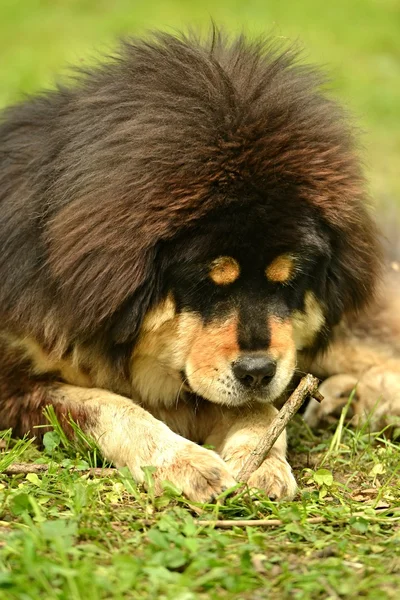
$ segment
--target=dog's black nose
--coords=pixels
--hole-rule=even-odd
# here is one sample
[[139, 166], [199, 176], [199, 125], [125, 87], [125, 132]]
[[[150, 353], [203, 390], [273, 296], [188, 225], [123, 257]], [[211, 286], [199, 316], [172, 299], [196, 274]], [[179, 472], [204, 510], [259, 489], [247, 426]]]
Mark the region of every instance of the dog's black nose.
[[264, 386], [268, 385], [276, 373], [276, 362], [268, 357], [264, 356], [243, 355], [233, 363], [232, 367], [235, 377], [242, 382], [241, 383], [250, 388]]

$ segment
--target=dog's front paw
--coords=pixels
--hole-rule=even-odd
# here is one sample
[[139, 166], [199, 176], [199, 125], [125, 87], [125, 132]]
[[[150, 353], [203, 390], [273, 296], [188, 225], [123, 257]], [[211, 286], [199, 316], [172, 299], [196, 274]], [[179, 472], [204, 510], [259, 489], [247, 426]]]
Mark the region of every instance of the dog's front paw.
[[290, 500], [296, 495], [297, 485], [290, 466], [286, 459], [272, 455], [267, 457], [260, 467], [251, 475], [248, 481], [249, 488], [255, 488], [263, 490], [272, 500], [281, 500], [283, 499]]
[[212, 502], [219, 494], [238, 483], [229, 472], [225, 463], [216, 453], [201, 447], [191, 442], [187, 442], [181, 446], [174, 456], [172, 460], [160, 465], [155, 474], [155, 479], [157, 491], [161, 491], [162, 481], [167, 480], [177, 486], [188, 499], [197, 502]]

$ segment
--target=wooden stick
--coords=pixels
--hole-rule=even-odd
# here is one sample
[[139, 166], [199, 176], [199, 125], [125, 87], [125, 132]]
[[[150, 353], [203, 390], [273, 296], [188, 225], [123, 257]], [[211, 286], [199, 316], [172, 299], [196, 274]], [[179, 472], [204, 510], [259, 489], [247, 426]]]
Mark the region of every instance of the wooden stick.
[[278, 438], [291, 419], [303, 404], [307, 397], [313, 397], [319, 400], [323, 399], [321, 395], [318, 391], [319, 380], [310, 374], [307, 374], [300, 382], [300, 383], [271, 423], [264, 437], [250, 454], [248, 459], [237, 476], [238, 481], [246, 483], [252, 474], [263, 462]]
[[[400, 507], [388, 508], [383, 509], [375, 508], [375, 514], [371, 515], [366, 515], [364, 511], [358, 511], [354, 513], [348, 513], [341, 515], [329, 517], [323, 516], [307, 517], [304, 522], [308, 524], [317, 524], [329, 522], [334, 525], [338, 525], [346, 522], [352, 518], [357, 517], [362, 517], [370, 521], [380, 521], [385, 518], [391, 519], [391, 522], [400, 520]], [[279, 527], [287, 523], [280, 519], [267, 518], [269, 519], [225, 519], [217, 520], [195, 519], [194, 524], [198, 526], [211, 526], [216, 528], [229, 529], [236, 527]], [[140, 519], [141, 524], [147, 526], [153, 526], [157, 524], [157, 519]], [[389, 513], [387, 515], [381, 513]]]
[[[48, 472], [50, 465], [46, 464], [15, 463], [7, 468], [0, 474], [5, 475], [27, 474], [32, 473], [38, 474]], [[87, 474], [91, 477], [100, 477], [118, 474], [118, 470], [114, 468], [93, 468], [79, 469], [74, 467], [69, 471], [78, 472], [83, 474]], [[59, 470], [65, 470], [65, 468], [58, 465], [57, 466]]]
[[[248, 519], [250, 520], [240, 519], [236, 520], [232, 519], [211, 521], [213, 520], [200, 520], [198, 519], [194, 521], [196, 525], [203, 526], [211, 525], [218, 528], [229, 529], [236, 526], [239, 527], [255, 526], [266, 527], [278, 527], [285, 524], [281, 519]], [[329, 519], [325, 517], [321, 516], [319, 517], [311, 517], [305, 520], [308, 523], [313, 524], [317, 524], [325, 522]]]

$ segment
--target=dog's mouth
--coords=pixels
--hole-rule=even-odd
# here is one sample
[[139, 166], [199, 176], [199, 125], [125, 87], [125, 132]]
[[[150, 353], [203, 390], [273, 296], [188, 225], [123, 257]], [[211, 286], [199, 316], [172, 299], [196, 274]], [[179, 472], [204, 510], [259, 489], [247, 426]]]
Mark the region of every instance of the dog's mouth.
[[242, 362], [238, 365], [234, 365], [231, 369], [221, 373], [216, 368], [203, 377], [194, 376], [183, 369], [180, 373], [182, 391], [196, 396], [213, 403], [229, 406], [241, 406], [255, 403], [260, 404], [266, 404], [274, 402], [283, 393], [290, 382], [294, 372], [292, 368], [286, 369], [281, 365], [265, 366], [254, 368], [251, 373], [247, 365]]

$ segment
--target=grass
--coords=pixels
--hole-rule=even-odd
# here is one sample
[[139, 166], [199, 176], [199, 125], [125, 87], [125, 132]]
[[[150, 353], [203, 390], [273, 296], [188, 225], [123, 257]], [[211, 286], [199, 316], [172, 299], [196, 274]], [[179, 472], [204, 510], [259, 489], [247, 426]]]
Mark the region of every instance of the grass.
[[[40, 598], [78, 600], [155, 598], [162, 600], [222, 599], [251, 600], [268, 598], [331, 599], [352, 597], [384, 600], [397, 598], [400, 582], [400, 468], [397, 446], [379, 434], [370, 434], [367, 429], [354, 431], [342, 424], [332, 439], [332, 431], [314, 435], [297, 416], [291, 427], [291, 458], [299, 483], [299, 493], [294, 502], [274, 503], [260, 493], [254, 494], [244, 489], [235, 497], [207, 505], [193, 507], [171, 487], [159, 498], [137, 486], [124, 468], [111, 477], [90, 477], [88, 470], [98, 459], [95, 447], [85, 437], [79, 437], [79, 446], [69, 444], [58, 430], [45, 434], [45, 450], [41, 454], [28, 440], [13, 442], [8, 431], [2, 435], [1, 473], [13, 462], [45, 463], [50, 465], [48, 472], [0, 476], [0, 597], [9, 600]], [[244, 526], [242, 520], [272, 520], [276, 526]], [[230, 525], [228, 529], [215, 528], [215, 520], [236, 519], [240, 526]]]
[[[260, 494], [254, 496], [244, 491], [236, 498], [195, 509], [169, 487], [162, 499], [141, 490], [124, 470], [111, 477], [89, 477], [87, 469], [100, 461], [96, 448], [78, 432], [78, 444], [71, 447], [49, 413], [56, 431], [46, 435], [46, 446], [42, 454], [28, 440], [13, 441], [7, 432], [0, 437], [0, 474], [14, 462], [49, 463], [49, 472], [12, 476], [0, 475], [0, 598], [7, 600], [55, 599], [78, 600], [154, 598], [158, 600], [231, 599], [239, 600], [280, 599], [397, 598], [400, 585], [400, 503], [398, 447], [378, 434], [348, 430], [342, 418], [336, 431], [313, 435], [297, 417], [291, 428], [291, 459], [301, 488], [294, 502], [274, 504]], [[42, 87], [51, 86], [66, 64], [88, 63], [100, 52], [112, 47], [115, 37], [156, 27], [179, 28], [189, 23], [206, 27], [212, 17], [232, 30], [244, 29], [252, 33], [269, 31], [278, 38], [301, 39], [307, 49], [304, 57], [327, 66], [334, 82], [332, 92], [355, 113], [364, 131], [365, 159], [373, 195], [382, 206], [394, 203], [400, 199], [400, 131], [398, 124], [400, 97], [400, 8], [397, 0], [337, 0], [333, 4], [316, 0], [227, 0], [213, 1], [157, 0], [141, 3], [125, 0], [2, 0], [0, 7], [0, 107]], [[232, 526], [224, 531], [213, 526], [216, 519], [280, 519], [279, 526]], [[199, 525], [199, 519], [211, 521], [209, 525]], [[320, 516], [319, 524], [308, 520]]]

